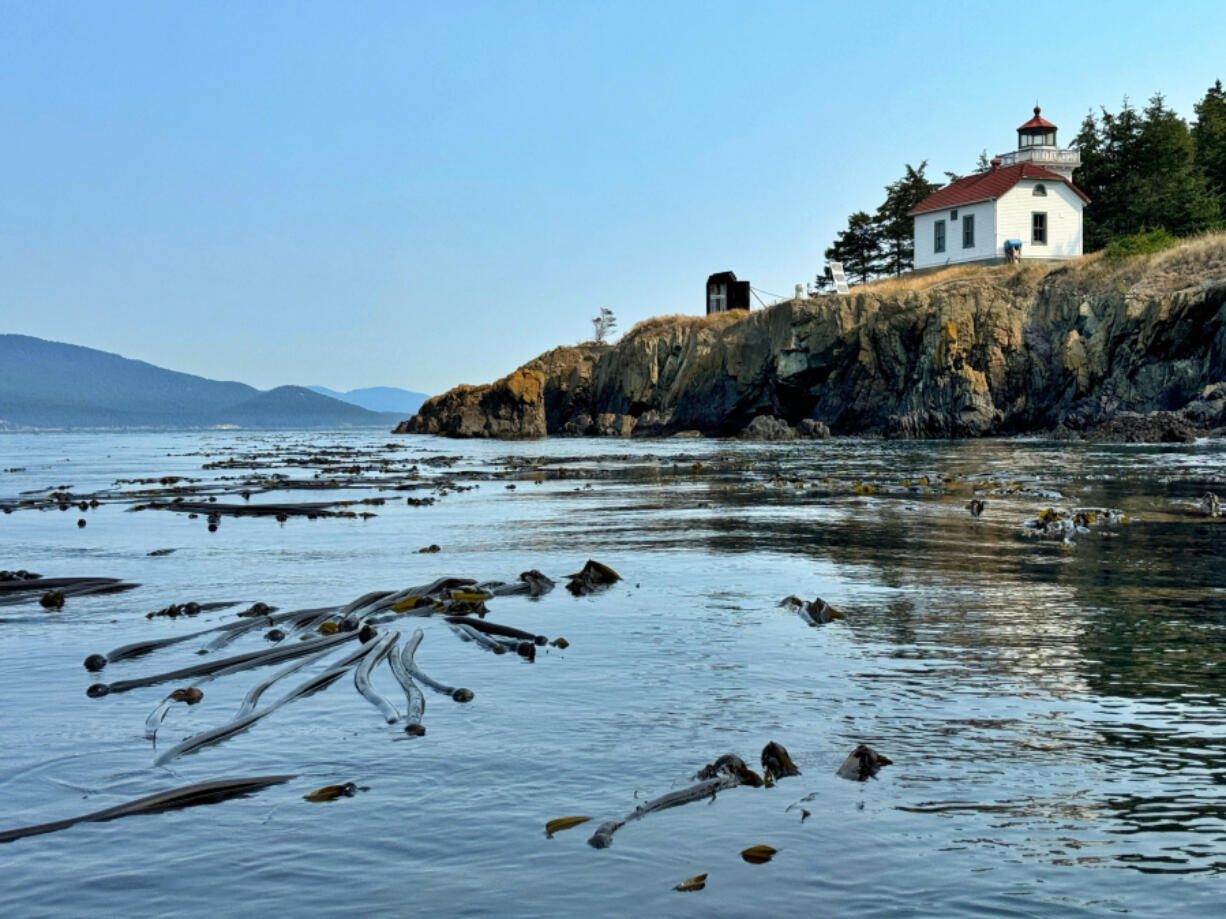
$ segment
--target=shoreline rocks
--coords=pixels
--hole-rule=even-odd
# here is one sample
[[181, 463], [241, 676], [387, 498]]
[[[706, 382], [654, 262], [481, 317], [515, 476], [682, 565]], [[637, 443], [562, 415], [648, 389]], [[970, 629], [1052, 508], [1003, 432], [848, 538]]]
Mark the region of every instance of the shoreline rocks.
[[458, 438], [534, 439], [547, 436], [545, 408], [545, 376], [540, 370], [522, 368], [493, 383], [480, 386], [461, 385], [424, 403], [418, 414], [397, 426], [392, 433], [410, 433], [431, 434]]
[[1183, 266], [1177, 249], [1166, 259], [1112, 263], [1089, 259], [1055, 266], [1006, 266], [902, 289], [859, 287], [853, 294], [784, 302], [740, 316], [672, 317], [641, 322], [614, 346], [593, 343], [554, 349], [489, 387], [462, 386], [429, 401], [396, 431], [461, 437], [614, 436], [712, 436], [774, 441], [833, 434], [917, 438], [952, 438], [1041, 434], [1116, 442], [1183, 442], [1226, 426], [1226, 277], [1219, 269], [1226, 259], [1226, 239], [1195, 265]]

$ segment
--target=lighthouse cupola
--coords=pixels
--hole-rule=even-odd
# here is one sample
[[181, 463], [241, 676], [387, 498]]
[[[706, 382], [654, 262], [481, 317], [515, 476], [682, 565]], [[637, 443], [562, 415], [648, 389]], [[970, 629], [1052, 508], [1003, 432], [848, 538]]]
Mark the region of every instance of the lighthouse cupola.
[[1020, 163], [1035, 163], [1053, 171], [1071, 180], [1074, 170], [1080, 166], [1080, 151], [1075, 147], [1064, 149], [1057, 146], [1057, 126], [1041, 117], [1041, 109], [1037, 104], [1033, 110], [1033, 117], [1017, 128], [1018, 140], [1017, 149], [1000, 155], [1002, 165], [1007, 167]]
[[1037, 104], [1033, 110], [1033, 117], [1018, 128], [1018, 150], [1024, 150], [1036, 146], [1056, 148], [1056, 137], [1057, 127], [1041, 117], [1041, 109]]

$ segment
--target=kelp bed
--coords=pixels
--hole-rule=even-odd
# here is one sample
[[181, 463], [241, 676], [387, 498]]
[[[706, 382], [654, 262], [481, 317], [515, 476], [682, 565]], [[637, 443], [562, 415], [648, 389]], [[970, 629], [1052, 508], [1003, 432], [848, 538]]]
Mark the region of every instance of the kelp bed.
[[[346, 605], [279, 612], [260, 602], [217, 626], [187, 634], [139, 641], [86, 657], [84, 668], [97, 674], [114, 664], [126, 665], [180, 645], [194, 646], [204, 660], [184, 667], [92, 684], [86, 692], [93, 699], [158, 685], [178, 683], [149, 713], [144, 736], [155, 743], [160, 726], [177, 704], [196, 705], [207, 699], [204, 687], [215, 680], [278, 665], [284, 665], [249, 687], [237, 712], [228, 720], [192, 735], [156, 755], [154, 764], [161, 765], [220, 743], [250, 729], [285, 705], [313, 696], [347, 677], [389, 725], [403, 721], [408, 736], [424, 737], [425, 688], [461, 704], [474, 698], [473, 690], [449, 685], [423, 672], [415, 658], [426, 631], [419, 625], [405, 641], [393, 626], [404, 619], [440, 620], [454, 636], [486, 651], [535, 662], [537, 648], [550, 643], [548, 637], [487, 620], [487, 601], [508, 596], [538, 597], [553, 589], [555, 581], [532, 569], [510, 583], [448, 577], [397, 591], [370, 591]], [[295, 776], [282, 775], [210, 781], [154, 794], [95, 813], [0, 832], [0, 843], [50, 832], [72, 825], [219, 801], [287, 781]], [[579, 572], [569, 576], [568, 588], [575, 596], [596, 592], [620, 580], [618, 574], [591, 559]], [[84, 590], [101, 579], [45, 579], [24, 570], [1, 583], [16, 597], [23, 586], [25, 599], [42, 582], [53, 583], [70, 592], [77, 581]], [[405, 694], [403, 710], [374, 687], [371, 673], [385, 663]], [[227, 645], [259, 633], [274, 646], [226, 656], [216, 656]], [[302, 670], [311, 674], [271, 701], [264, 701], [265, 694], [280, 688]], [[307, 795], [310, 800], [327, 800], [327, 788]], [[200, 609], [230, 604], [183, 604]], [[551, 644], [565, 648], [566, 639], [556, 638]], [[180, 607], [175, 603], [151, 617]]]
[[[1146, 524], [1207, 523], [1221, 520], [1200, 496], [1210, 487], [1221, 493], [1220, 481], [1179, 469], [1167, 471], [1168, 493], [1144, 505], [1130, 504], [1131, 519], [1106, 506], [1113, 494], [1081, 495], [1056, 476], [1008, 472], [1002, 463], [990, 470], [944, 469], [937, 463], [922, 469], [865, 464], [855, 469], [794, 461], [798, 453], [738, 452], [713, 444], [699, 452], [649, 454], [498, 457], [480, 465], [460, 457], [422, 455], [403, 445], [316, 450], [293, 444], [222, 457], [200, 454], [206, 473], [115, 481], [112, 487], [90, 491], [62, 485], [0, 501], [6, 512], [80, 511], [84, 516], [106, 505], [169, 512], [141, 518], [137, 524], [162, 533], [171, 527], [151, 517], [193, 516], [212, 530], [224, 519], [251, 518], [243, 535], [251, 545], [265, 533], [294, 537], [302, 519], [338, 522], [318, 524], [348, 535], [363, 529], [372, 541], [393, 528], [392, 501], [405, 520], [424, 521], [452, 510], [415, 511], [473, 488], [495, 488], [480, 497], [482, 514], [503, 499], [523, 505], [546, 492], [585, 491], [613, 486], [618, 489], [601, 519], [592, 520], [578, 503], [567, 505], [576, 521], [564, 531], [551, 522], [551, 536], [561, 531], [580, 545], [584, 526], [638, 526], [640, 521], [622, 517], [622, 508], [695, 512], [693, 517], [669, 516], [676, 530], [651, 533], [652, 546], [689, 546], [698, 511], [711, 506], [727, 517], [761, 508], [851, 508], [839, 529], [829, 526], [804, 531], [815, 544], [839, 543], [829, 557], [857, 560], [879, 559], [879, 540], [890, 537], [902, 514], [922, 506], [925, 531], [909, 548], [938, 545], [940, 535], [958, 543], [954, 570], [963, 570], [966, 547], [986, 537], [1023, 560], [1049, 559], [1072, 568], [1104, 546], [1127, 546], [1150, 532]], [[245, 732], [264, 737], [275, 735], [278, 712], [288, 721], [285, 710], [324, 711], [318, 693], [346, 691], [350, 682], [375, 710], [368, 726], [360, 717], [354, 726], [377, 746], [385, 739], [374, 718], [397, 725], [393, 736], [414, 751], [439, 750], [448, 707], [489, 691], [481, 685], [464, 686], [463, 671], [454, 657], [446, 672], [433, 672], [430, 652], [441, 642], [464, 642], [463, 649], [504, 656], [493, 668], [533, 659], [557, 630], [571, 635], [571, 626], [554, 624], [537, 635], [527, 606], [521, 623], [503, 598], [549, 589], [530, 571], [508, 584], [447, 577], [401, 590], [364, 594], [347, 604], [279, 610], [260, 604], [206, 623], [209, 627], [164, 641], [165, 629], [149, 628], [150, 639], [91, 655], [95, 701], [77, 698], [81, 705], [106, 707], [109, 695], [150, 690], [148, 706], [121, 716], [156, 742], [150, 763], [205, 765], [224, 761], [230, 771], [236, 764], [215, 748]], [[694, 784], [678, 789], [675, 783], [721, 749], [704, 749], [658, 778], [641, 776], [604, 790], [609, 797], [592, 805], [593, 847], [608, 845], [618, 827], [665, 808], [707, 800], [729, 789], [754, 785], [745, 766], [721, 757], [697, 772]], [[157, 793], [80, 817], [2, 833], [0, 841], [61, 829], [81, 820], [104, 820], [223, 800], [296, 778], [282, 773], [310, 769], [294, 760], [250, 769], [278, 775], [222, 778]], [[11, 580], [0, 576], [0, 603], [29, 604], [58, 589], [72, 610], [74, 597], [135, 586], [119, 578], [32, 578], [15, 571]], [[781, 606], [805, 625], [828, 629], [823, 637], [849, 635], [866, 617], [866, 600], [821, 589], [839, 609], [820, 599], [788, 597]], [[147, 615], [155, 619], [189, 617], [229, 607], [216, 602], [184, 602], [186, 591]], [[857, 747], [837, 775], [862, 781], [888, 760], [866, 747]], [[337, 782], [304, 795], [310, 801], [337, 800], [358, 791], [352, 772], [315, 779]], [[210, 719], [204, 729], [168, 739], [187, 706]], [[774, 607], [781, 593], [810, 589], [800, 581], [758, 586], [762, 605]], [[753, 546], [737, 543], [737, 551], [758, 551], [767, 539], [788, 539], [757, 520]], [[388, 673], [400, 689], [396, 696], [362, 692]], [[711, 526], [703, 516], [707, 539], [733, 544], [729, 526]], [[560, 817], [545, 826], [553, 834], [588, 821], [587, 817]], [[772, 856], [770, 846], [750, 846], [741, 857], [752, 865]], [[889, 753], [909, 759], [895, 731], [866, 735], [889, 739]], [[483, 552], [517, 531], [507, 528], [479, 538]], [[553, 573], [570, 569], [529, 556], [510, 570], [537, 564]], [[690, 583], [713, 592], [720, 574], [703, 572]], [[426, 537], [444, 543], [444, 552], [473, 545], [448, 545], [447, 532], [430, 528]], [[571, 812], [570, 805], [553, 801], [539, 817]], [[680, 890], [701, 890], [705, 874], [677, 884]], [[689, 828], [701, 819], [693, 806], [679, 822]], [[526, 685], [520, 669], [507, 672], [508, 684]], [[802, 799], [790, 806], [803, 822], [809, 815]], [[790, 724], [782, 739], [794, 744], [800, 731]], [[653, 603], [649, 612], [664, 619], [672, 610]], [[756, 792], [736, 791], [736, 806], [755, 797]], [[418, 568], [413, 580], [426, 581], [435, 571]], [[542, 654], [540, 664], [552, 670], [559, 660]], [[303, 540], [314, 541], [316, 531], [302, 524]], [[309, 593], [294, 598], [293, 606], [312, 601]], [[282, 535], [270, 523], [275, 519], [288, 524]], [[612, 645], [607, 660], [625, 662]], [[438, 711], [425, 703], [445, 694]], [[815, 771], [829, 776], [836, 759]], [[635, 569], [632, 579], [647, 581], [650, 575]], [[996, 535], [1007, 530], [1010, 543], [996, 542]], [[815, 759], [809, 755], [800, 764], [809, 772]], [[1130, 528], [1138, 509], [1142, 527]], [[473, 709], [464, 715], [484, 717], [486, 711]], [[609, 760], [626, 754], [612, 746]], [[162, 549], [146, 554], [161, 555], [181, 550]], [[787, 527], [806, 525], [790, 516]], [[19, 562], [47, 569], [28, 557]], [[579, 798], [572, 785], [565, 801]], [[342, 522], [367, 519], [365, 527]], [[201, 532], [199, 544], [215, 544]], [[139, 746], [128, 749], [144, 762]], [[162, 561], [142, 570], [156, 573]], [[157, 581], [147, 573], [136, 580]], [[417, 542], [400, 548], [411, 553]]]
[[[748, 458], [744, 451], [725, 450], [717, 443], [702, 451], [581, 455], [506, 455], [480, 465], [463, 456], [430, 453], [403, 443], [322, 448], [307, 442], [285, 442], [223, 455], [203, 450], [179, 456], [202, 460], [200, 476], [154, 475], [114, 480], [108, 489], [79, 489], [63, 483], [0, 498], [0, 514], [22, 511], [79, 511], [76, 526], [87, 526], [87, 514], [107, 505], [133, 512], [162, 511], [204, 520], [210, 532], [216, 532], [223, 518], [270, 518], [284, 524], [293, 518], [357, 520], [374, 519], [390, 501], [426, 508], [445, 498], [497, 482], [512, 492], [521, 484], [575, 483], [574, 492], [589, 489], [600, 482], [669, 486], [700, 484], [769, 501], [790, 493], [809, 501], [847, 498], [969, 501], [966, 507], [977, 518], [988, 504], [1028, 502], [1034, 515], [1067, 498], [1044, 476], [1020, 475], [1015, 479], [989, 474], [935, 468], [921, 474], [892, 473], [879, 469], [865, 475], [832, 468], [796, 472], [794, 455], [766, 450]], [[1164, 471], [1163, 482], [1173, 487], [1194, 483], [1226, 491], [1226, 479], [1192, 469]], [[1061, 515], [1094, 514], [1110, 523], [1120, 522], [1116, 509], [1073, 507]], [[286, 495], [309, 492], [329, 495], [326, 500], [286, 501]], [[1193, 501], [1170, 508], [1177, 515], [1202, 513]], [[1132, 472], [1116, 477], [1119, 482], [1145, 477]], [[362, 497], [344, 497], [355, 490], [367, 493]]]

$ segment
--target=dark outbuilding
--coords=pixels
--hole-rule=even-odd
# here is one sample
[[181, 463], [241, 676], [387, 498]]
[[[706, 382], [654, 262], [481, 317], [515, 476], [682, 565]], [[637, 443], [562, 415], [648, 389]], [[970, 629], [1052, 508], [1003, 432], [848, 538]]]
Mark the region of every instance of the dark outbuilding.
[[750, 281], [738, 281], [734, 272], [726, 271], [709, 276], [706, 286], [706, 315], [737, 309], [748, 311], [750, 307]]

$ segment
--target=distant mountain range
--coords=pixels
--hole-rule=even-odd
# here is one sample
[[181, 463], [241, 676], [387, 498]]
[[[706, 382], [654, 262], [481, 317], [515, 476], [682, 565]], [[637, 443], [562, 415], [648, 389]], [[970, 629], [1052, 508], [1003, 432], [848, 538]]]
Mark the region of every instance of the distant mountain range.
[[[265, 391], [237, 382], [224, 382], [172, 371], [110, 353], [79, 346], [12, 334], [0, 336], [0, 430], [62, 428], [207, 428], [229, 426], [248, 428], [309, 428], [390, 427], [414, 412], [405, 410], [371, 411], [348, 397], [334, 398], [305, 387], [285, 386]], [[379, 392], [382, 388], [354, 393]]]
[[393, 387], [371, 387], [351, 390], [341, 393], [323, 386], [311, 385], [305, 388], [322, 395], [353, 404], [372, 411], [396, 413], [406, 418], [416, 413], [428, 396], [424, 393], [415, 392]]

